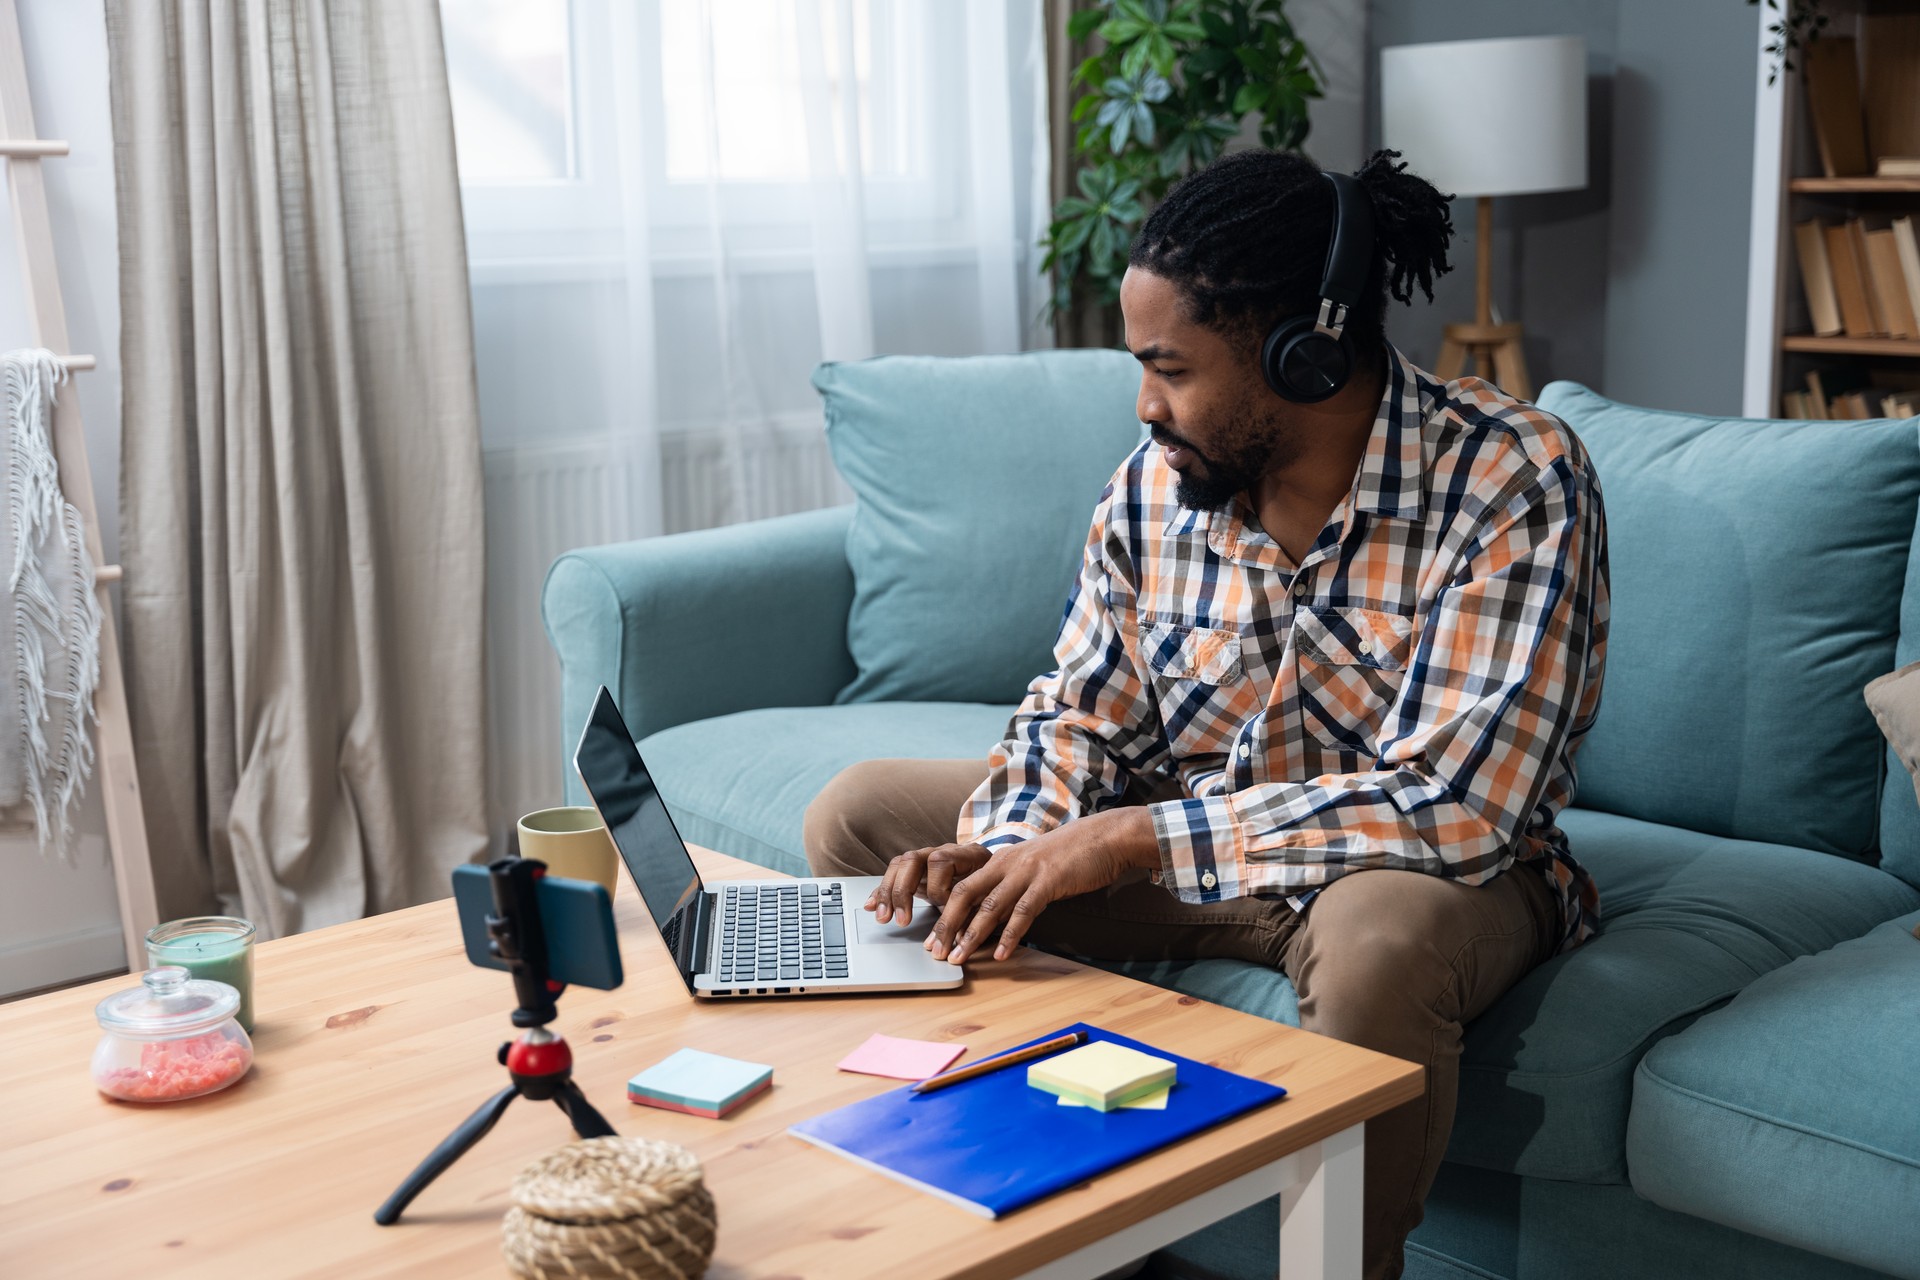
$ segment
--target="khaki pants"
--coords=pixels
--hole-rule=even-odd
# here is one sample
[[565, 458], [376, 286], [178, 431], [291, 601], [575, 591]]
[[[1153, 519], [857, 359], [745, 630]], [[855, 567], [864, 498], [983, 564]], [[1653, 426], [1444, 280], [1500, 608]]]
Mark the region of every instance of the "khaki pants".
[[[1411, 871], [1369, 871], [1349, 874], [1323, 889], [1303, 915], [1278, 898], [1247, 898], [1202, 905], [1185, 905], [1142, 875], [1097, 893], [1054, 903], [1033, 923], [1028, 940], [1042, 947], [1100, 959], [1231, 958], [1267, 965], [1288, 975], [1297, 991], [1302, 1028], [1425, 1065], [1426, 1095], [1368, 1122], [1365, 1137], [1364, 1274], [1373, 1280], [1400, 1276], [1406, 1235], [1421, 1221], [1422, 1207], [1446, 1148], [1455, 1110], [1462, 1028], [1557, 947], [1558, 909], [1541, 873], [1524, 866], [1476, 888]], [[804, 844], [816, 875], [872, 875], [899, 853], [954, 841], [960, 807], [986, 777], [985, 760], [873, 760], [851, 767], [835, 778], [807, 810]]]

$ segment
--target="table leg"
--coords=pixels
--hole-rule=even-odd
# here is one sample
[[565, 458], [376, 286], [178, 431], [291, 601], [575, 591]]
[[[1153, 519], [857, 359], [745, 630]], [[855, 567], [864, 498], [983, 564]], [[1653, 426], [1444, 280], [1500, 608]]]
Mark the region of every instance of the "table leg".
[[1354, 1125], [1297, 1154], [1303, 1160], [1302, 1177], [1280, 1194], [1279, 1274], [1285, 1280], [1355, 1280], [1361, 1273], [1364, 1139], [1364, 1123]]

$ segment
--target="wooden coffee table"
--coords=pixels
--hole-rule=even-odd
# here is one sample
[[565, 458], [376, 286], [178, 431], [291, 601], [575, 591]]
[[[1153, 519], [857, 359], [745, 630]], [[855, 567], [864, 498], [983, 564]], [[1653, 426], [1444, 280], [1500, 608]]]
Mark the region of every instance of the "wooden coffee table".
[[[554, 1027], [574, 1045], [577, 1081], [620, 1132], [677, 1141], [700, 1157], [719, 1209], [715, 1277], [1092, 1277], [1267, 1197], [1282, 1194], [1281, 1260], [1287, 1277], [1359, 1275], [1362, 1121], [1420, 1093], [1420, 1067], [1027, 949], [1010, 962], [979, 964], [956, 992], [700, 1002], [689, 999], [630, 885], [616, 895], [628, 977], [617, 992], [568, 991]], [[0, 1041], [8, 1055], [0, 1136], [0, 1232], [7, 1276], [214, 1274], [344, 1276], [501, 1274], [500, 1221], [515, 1172], [574, 1136], [556, 1107], [518, 1100], [486, 1138], [418, 1198], [397, 1227], [376, 1227], [372, 1210], [437, 1142], [507, 1080], [494, 1057], [514, 1002], [507, 976], [468, 965], [450, 899], [261, 945], [256, 959], [257, 1059], [250, 1079], [207, 1099], [150, 1107], [106, 1101], [89, 1083], [95, 1001], [131, 983], [124, 977], [0, 1006]], [[994, 1222], [984, 1220], [789, 1136], [789, 1124], [900, 1084], [836, 1071], [834, 1063], [873, 1032], [966, 1043], [969, 1061], [1080, 1019], [1287, 1087], [1289, 1097]], [[623, 1096], [628, 1077], [683, 1045], [775, 1065], [774, 1089], [719, 1122], [633, 1106]], [[765, 870], [701, 851], [707, 878], [767, 877]]]

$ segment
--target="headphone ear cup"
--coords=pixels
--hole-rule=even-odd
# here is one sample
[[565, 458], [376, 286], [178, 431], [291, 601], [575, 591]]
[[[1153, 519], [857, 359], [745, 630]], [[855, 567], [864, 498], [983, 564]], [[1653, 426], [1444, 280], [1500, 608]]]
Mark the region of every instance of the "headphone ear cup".
[[1266, 384], [1280, 397], [1297, 403], [1314, 403], [1331, 397], [1344, 386], [1350, 375], [1352, 362], [1346, 340], [1332, 338], [1318, 330], [1312, 316], [1297, 316], [1282, 322], [1271, 331], [1262, 346], [1261, 365]]
[[1303, 317], [1296, 316], [1282, 321], [1270, 331], [1262, 345], [1260, 361], [1264, 379], [1271, 390], [1284, 399], [1293, 400], [1297, 398], [1294, 390], [1288, 382], [1284, 357], [1287, 349], [1303, 332], [1312, 327]]

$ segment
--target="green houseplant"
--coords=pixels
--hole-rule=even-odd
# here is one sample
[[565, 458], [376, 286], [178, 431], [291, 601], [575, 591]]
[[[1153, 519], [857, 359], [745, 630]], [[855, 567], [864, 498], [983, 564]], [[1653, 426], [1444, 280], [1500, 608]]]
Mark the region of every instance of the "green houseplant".
[[1067, 310], [1079, 299], [1110, 308], [1116, 301], [1131, 239], [1152, 204], [1179, 178], [1211, 162], [1251, 116], [1258, 118], [1258, 140], [1269, 148], [1296, 149], [1308, 135], [1307, 103], [1322, 94], [1320, 69], [1284, 14], [1282, 0], [1103, 0], [1072, 16], [1067, 31], [1075, 42], [1091, 38], [1099, 44], [1074, 70], [1070, 85], [1083, 91], [1074, 103], [1071, 169], [1077, 193], [1057, 202], [1045, 237], [1043, 268], [1053, 271], [1052, 309]]

